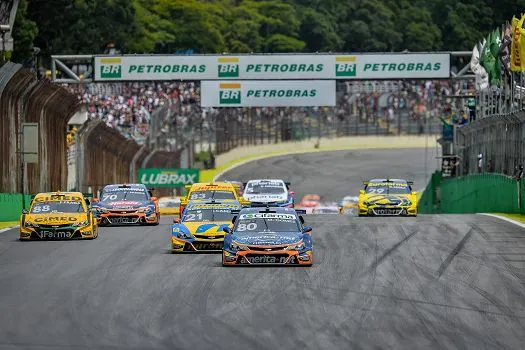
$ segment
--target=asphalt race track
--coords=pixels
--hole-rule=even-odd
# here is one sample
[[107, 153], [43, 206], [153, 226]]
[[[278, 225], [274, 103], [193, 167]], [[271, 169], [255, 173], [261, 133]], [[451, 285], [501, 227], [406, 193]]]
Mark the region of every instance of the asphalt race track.
[[[168, 253], [170, 223], [166, 217], [158, 227], [103, 228], [98, 239], [91, 241], [51, 242], [19, 242], [15, 230], [0, 233], [0, 349], [393, 349], [519, 349], [525, 342], [525, 229], [495, 218], [478, 215], [419, 216], [415, 218], [360, 218], [351, 216], [313, 215], [305, 218], [314, 228], [315, 263], [312, 268], [222, 268], [219, 255], [172, 255]], [[308, 154], [274, 158], [249, 163], [224, 175], [229, 178], [278, 176], [290, 179], [298, 194], [315, 192], [334, 200], [358, 188], [361, 178], [386, 176], [414, 178], [417, 187], [424, 177], [422, 150], [378, 150]]]

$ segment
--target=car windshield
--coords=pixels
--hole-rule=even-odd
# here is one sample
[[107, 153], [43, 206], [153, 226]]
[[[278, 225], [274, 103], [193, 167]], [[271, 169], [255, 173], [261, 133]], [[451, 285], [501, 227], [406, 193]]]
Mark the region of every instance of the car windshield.
[[72, 201], [47, 201], [45, 202], [39, 202], [33, 205], [30, 212], [34, 214], [59, 213], [80, 213], [84, 212], [84, 208], [80, 202]]
[[184, 222], [203, 222], [226, 221], [232, 221], [233, 215], [230, 208], [215, 208], [213, 209], [205, 209], [187, 210], [184, 215], [181, 221]]
[[258, 232], [262, 231], [279, 232], [300, 232], [300, 225], [295, 215], [291, 214], [261, 213], [255, 213], [253, 214], [242, 214], [236, 222], [234, 229], [235, 232]]
[[376, 183], [378, 184], [369, 184], [366, 188], [365, 192], [371, 194], [410, 194], [410, 188], [405, 184], [398, 184], [394, 183], [390, 184]]
[[281, 183], [258, 183], [254, 184], [250, 182], [245, 190], [246, 195], [247, 194], [281, 194], [286, 192], [285, 188], [283, 187]]
[[144, 201], [148, 200], [148, 196], [146, 192], [142, 190], [133, 190], [125, 189], [127, 190], [111, 191], [106, 191], [102, 192], [101, 196], [101, 200], [105, 202], [106, 201]]
[[209, 200], [213, 199], [220, 200], [226, 200], [235, 199], [234, 193], [230, 191], [228, 191], [222, 190], [224, 191], [216, 190], [206, 190], [202, 191], [195, 191], [191, 192], [189, 200]]

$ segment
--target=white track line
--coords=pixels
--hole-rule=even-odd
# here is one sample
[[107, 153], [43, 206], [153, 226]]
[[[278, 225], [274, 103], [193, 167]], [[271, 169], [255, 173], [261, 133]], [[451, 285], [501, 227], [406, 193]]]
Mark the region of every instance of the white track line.
[[1, 229], [0, 228], [0, 233], [10, 230], [14, 228], [18, 228], [20, 226], [18, 225], [10, 227], [7, 228]]
[[494, 214], [484, 213], [478, 213], [478, 215], [482, 215], [494, 217], [514, 224], [523, 228], [525, 228], [525, 224], [522, 223], [515, 220]]

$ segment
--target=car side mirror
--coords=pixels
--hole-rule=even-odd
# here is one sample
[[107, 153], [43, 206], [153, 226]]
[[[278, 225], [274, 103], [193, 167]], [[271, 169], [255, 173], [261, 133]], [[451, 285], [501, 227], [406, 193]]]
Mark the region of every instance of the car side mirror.
[[90, 206], [91, 204], [92, 203], [88, 200], [90, 199], [85, 199], [85, 202], [87, 206]]
[[232, 224], [234, 224], [237, 218], [236, 214], [235, 216], [233, 216], [232, 220]]
[[302, 224], [306, 223], [305, 222], [304, 218], [302, 217], [304, 216], [299, 216], [299, 219]]
[[173, 223], [178, 224], [179, 224], [181, 220], [179, 219], [181, 218], [174, 218], [173, 221]]
[[364, 195], [365, 194], [365, 190], [360, 190], [359, 193], [360, 195]]
[[232, 232], [231, 228], [229, 227], [225, 227], [223, 228], [223, 232], [225, 232], [227, 234], [231, 234]]
[[27, 209], [23, 209], [22, 212], [23, 215], [29, 214], [29, 211]]
[[308, 226], [307, 226], [303, 228], [303, 233], [311, 232], [313, 229], [312, 227]]

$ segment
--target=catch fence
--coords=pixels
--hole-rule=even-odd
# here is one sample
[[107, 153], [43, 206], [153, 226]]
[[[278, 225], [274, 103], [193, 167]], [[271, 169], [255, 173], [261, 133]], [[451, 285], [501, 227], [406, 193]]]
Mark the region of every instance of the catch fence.
[[477, 97], [476, 120], [465, 126], [456, 128], [456, 133], [454, 143], [454, 148], [459, 160], [459, 168], [458, 175], [464, 175], [483, 172], [494, 172], [513, 176], [517, 167], [525, 165], [525, 105], [523, 101], [523, 94], [525, 90], [519, 86], [525, 83], [525, 79], [522, 73], [513, 73], [511, 77], [505, 77], [500, 88], [489, 88], [478, 92]]

